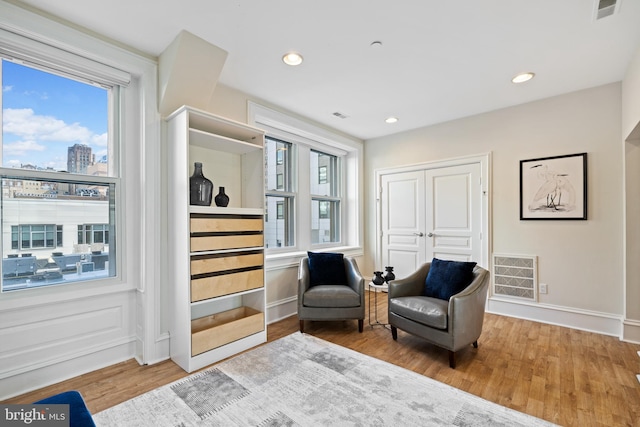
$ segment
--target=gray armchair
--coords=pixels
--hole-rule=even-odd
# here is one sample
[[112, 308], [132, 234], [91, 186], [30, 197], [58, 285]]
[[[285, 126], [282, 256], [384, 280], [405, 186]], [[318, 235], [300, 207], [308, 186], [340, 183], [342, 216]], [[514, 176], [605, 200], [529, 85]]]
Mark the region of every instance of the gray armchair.
[[403, 279], [392, 281], [389, 286], [388, 297], [388, 316], [393, 339], [397, 341], [397, 332], [398, 328], [428, 341], [449, 351], [449, 362], [451, 369], [456, 367], [455, 353], [471, 343], [477, 349], [477, 342], [482, 330], [489, 279], [490, 275], [488, 271], [478, 266], [473, 269], [473, 280], [465, 289], [451, 297], [449, 301], [423, 296], [424, 287], [431, 263], [426, 263], [411, 275]]
[[359, 332], [363, 332], [363, 325], [365, 314], [364, 289], [364, 280], [360, 273], [355, 260], [351, 258], [344, 258], [344, 266], [347, 280], [346, 284], [321, 285], [311, 286], [311, 277], [309, 269], [309, 259], [306, 257], [300, 260], [298, 280], [298, 315], [300, 323], [300, 332], [304, 334], [304, 320], [340, 320], [357, 319]]

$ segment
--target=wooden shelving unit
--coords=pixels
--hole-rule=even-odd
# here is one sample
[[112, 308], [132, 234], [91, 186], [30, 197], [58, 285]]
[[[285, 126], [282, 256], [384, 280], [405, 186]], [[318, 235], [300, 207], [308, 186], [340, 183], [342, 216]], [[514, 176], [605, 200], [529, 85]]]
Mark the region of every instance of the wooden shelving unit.
[[[184, 106], [167, 117], [169, 145], [169, 228], [171, 299], [172, 317], [170, 331], [171, 358], [189, 373], [266, 341], [264, 254], [264, 152], [264, 134], [261, 130], [199, 110]], [[205, 176], [214, 182], [214, 197], [221, 185], [230, 199], [229, 207], [189, 206], [189, 179], [195, 162], [202, 162]]]

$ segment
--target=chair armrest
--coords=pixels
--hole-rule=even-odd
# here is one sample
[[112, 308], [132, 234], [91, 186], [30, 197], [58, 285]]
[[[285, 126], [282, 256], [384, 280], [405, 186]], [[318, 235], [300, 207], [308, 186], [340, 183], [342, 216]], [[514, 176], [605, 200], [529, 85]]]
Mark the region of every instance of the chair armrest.
[[298, 295], [301, 296], [309, 289], [310, 285], [310, 274], [308, 264], [308, 258], [306, 257], [301, 259], [298, 271]]
[[426, 263], [421, 266], [412, 274], [402, 279], [394, 280], [389, 284], [388, 295], [389, 299], [398, 297], [409, 296], [416, 296], [423, 295], [425, 283], [430, 267], [430, 263]]
[[348, 286], [352, 288], [356, 292], [360, 295], [361, 303], [363, 306], [364, 302], [364, 279], [359, 271], [357, 264], [353, 258], [344, 258], [345, 266], [345, 270], [347, 278], [347, 282]]
[[474, 269], [474, 279], [469, 286], [459, 293], [452, 296], [450, 300], [448, 309], [451, 322], [450, 328], [454, 336], [458, 339], [465, 335], [478, 336], [481, 332], [485, 312], [486, 300], [490, 275], [488, 271], [481, 267], [477, 266]]

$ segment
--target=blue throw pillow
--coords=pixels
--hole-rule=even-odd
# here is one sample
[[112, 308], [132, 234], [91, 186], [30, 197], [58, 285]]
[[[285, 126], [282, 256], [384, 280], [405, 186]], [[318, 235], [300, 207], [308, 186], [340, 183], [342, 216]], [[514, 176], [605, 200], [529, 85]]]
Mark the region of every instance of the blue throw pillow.
[[475, 262], [467, 262], [443, 260], [433, 258], [425, 283], [425, 296], [432, 297], [448, 301], [452, 296], [458, 293], [468, 286], [473, 279], [473, 270], [477, 263]]
[[308, 252], [308, 261], [310, 277], [310, 286], [323, 285], [347, 285], [347, 280], [344, 263], [344, 257], [342, 253], [318, 253]]

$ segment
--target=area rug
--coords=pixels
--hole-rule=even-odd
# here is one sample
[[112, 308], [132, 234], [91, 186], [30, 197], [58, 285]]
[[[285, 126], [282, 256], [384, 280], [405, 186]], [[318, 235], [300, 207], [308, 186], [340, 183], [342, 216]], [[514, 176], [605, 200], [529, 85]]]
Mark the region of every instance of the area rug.
[[132, 399], [94, 415], [97, 426], [175, 427], [200, 426], [436, 426], [528, 426], [549, 426], [553, 424], [490, 402], [413, 372], [305, 334], [296, 333], [254, 349], [195, 374]]

